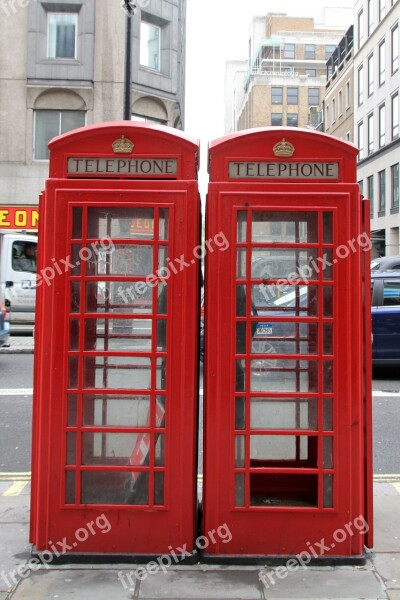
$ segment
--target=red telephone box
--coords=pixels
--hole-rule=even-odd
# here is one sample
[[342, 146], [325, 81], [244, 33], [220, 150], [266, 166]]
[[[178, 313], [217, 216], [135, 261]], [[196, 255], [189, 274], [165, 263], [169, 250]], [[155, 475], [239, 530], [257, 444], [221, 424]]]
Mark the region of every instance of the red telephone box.
[[86, 127], [56, 138], [50, 144], [50, 174], [40, 206], [40, 251], [38, 273], [35, 369], [32, 514], [31, 539], [37, 550], [70, 554], [101, 553], [144, 555], [193, 553], [196, 527], [197, 370], [199, 295], [199, 272], [198, 249], [200, 230], [200, 208], [197, 179], [199, 144], [175, 130], [127, 122], [115, 122]]
[[206, 239], [223, 234], [229, 242], [229, 250], [206, 255], [205, 338], [205, 460], [204, 531], [211, 531], [227, 523], [233, 536], [229, 543], [217, 540], [206, 549], [208, 557], [292, 555], [310, 556], [310, 560], [333, 556], [361, 561], [364, 547], [372, 545], [372, 494], [370, 356], [370, 332], [368, 202], [362, 199], [356, 179], [356, 147], [324, 134], [293, 128], [269, 128], [238, 133], [213, 142], [209, 150], [210, 179], [206, 216]]

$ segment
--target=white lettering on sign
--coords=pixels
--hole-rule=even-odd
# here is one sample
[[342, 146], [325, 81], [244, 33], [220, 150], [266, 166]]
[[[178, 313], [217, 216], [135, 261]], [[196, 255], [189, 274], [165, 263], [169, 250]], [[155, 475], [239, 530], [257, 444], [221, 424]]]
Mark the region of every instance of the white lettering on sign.
[[75, 157], [69, 157], [67, 164], [67, 173], [77, 175], [127, 175], [140, 177], [141, 176], [172, 176], [177, 174], [177, 158], [97, 158], [87, 157], [83, 158]]
[[339, 175], [339, 164], [336, 162], [253, 162], [229, 161], [229, 179], [245, 178], [248, 179], [252, 178], [257, 179], [279, 178], [300, 179], [338, 179]]

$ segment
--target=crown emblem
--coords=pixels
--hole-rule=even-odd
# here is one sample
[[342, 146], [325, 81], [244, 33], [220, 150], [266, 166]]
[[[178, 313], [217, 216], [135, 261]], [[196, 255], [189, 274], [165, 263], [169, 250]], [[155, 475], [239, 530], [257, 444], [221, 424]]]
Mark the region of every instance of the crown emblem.
[[284, 137], [281, 142], [274, 145], [273, 150], [275, 156], [286, 157], [290, 157], [294, 154], [295, 150], [294, 146], [289, 142], [287, 142]]
[[124, 135], [122, 135], [120, 139], [115, 140], [112, 144], [112, 146], [114, 153], [125, 154], [129, 154], [133, 151], [134, 145], [132, 141], [127, 138], [126, 139]]

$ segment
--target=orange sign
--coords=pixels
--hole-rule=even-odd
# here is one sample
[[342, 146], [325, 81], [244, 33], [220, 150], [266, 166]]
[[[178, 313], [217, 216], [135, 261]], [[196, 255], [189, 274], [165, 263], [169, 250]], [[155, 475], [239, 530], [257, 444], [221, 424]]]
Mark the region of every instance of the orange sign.
[[0, 206], [0, 228], [6, 228], [12, 230], [16, 229], [33, 230], [37, 230], [38, 226], [38, 207], [32, 206], [33, 207], [15, 206], [11, 207], [7, 206]]

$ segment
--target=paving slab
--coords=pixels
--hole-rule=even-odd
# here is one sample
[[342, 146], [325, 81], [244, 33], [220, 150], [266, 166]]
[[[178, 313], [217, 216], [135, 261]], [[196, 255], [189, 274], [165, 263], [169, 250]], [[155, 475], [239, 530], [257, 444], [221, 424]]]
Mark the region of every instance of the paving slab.
[[15, 584], [15, 576], [14, 572], [17, 567], [26, 563], [30, 556], [31, 550], [31, 546], [28, 542], [29, 536], [29, 497], [23, 496], [19, 496], [11, 499], [0, 496], [0, 592], [8, 592]]
[[399, 503], [400, 498], [398, 494], [397, 496], [380, 496], [374, 499], [374, 552], [378, 553], [382, 552], [385, 553], [400, 552], [400, 518]]
[[387, 592], [389, 600], [400, 600], [400, 590], [388, 590], [388, 592]]
[[373, 561], [376, 569], [388, 589], [400, 590], [400, 555], [397, 553], [379, 553], [374, 556]]

